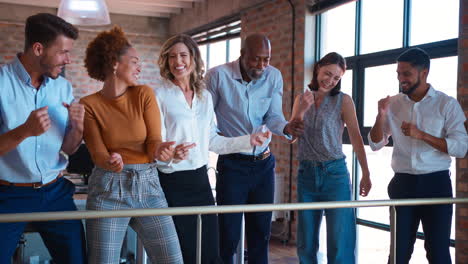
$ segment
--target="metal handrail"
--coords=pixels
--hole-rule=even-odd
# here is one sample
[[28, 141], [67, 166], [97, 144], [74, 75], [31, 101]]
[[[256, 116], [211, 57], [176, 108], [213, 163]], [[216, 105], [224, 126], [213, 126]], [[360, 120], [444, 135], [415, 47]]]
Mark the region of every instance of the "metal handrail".
[[419, 198], [417, 199], [370, 200], [368, 201], [336, 201], [328, 202], [306, 203], [270, 204], [229, 205], [217, 206], [176, 207], [168, 208], [140, 209], [113, 210], [93, 211], [89, 210], [49, 212], [23, 213], [0, 214], [0, 223], [9, 222], [24, 222], [39, 221], [60, 220], [83, 219], [118, 217], [160, 216], [161, 215], [190, 215], [209, 214], [251, 212], [276, 211], [304, 210], [319, 209], [349, 208], [360, 207], [397, 206], [431, 205], [436, 204], [449, 204], [468, 203], [468, 198]]
[[270, 204], [234, 205], [212, 206], [182, 207], [146, 209], [111, 210], [99, 211], [75, 211], [23, 213], [9, 214], [0, 214], [0, 223], [5, 222], [26, 222], [39, 221], [62, 220], [103, 218], [114, 217], [133, 217], [150, 216], [173, 215], [198, 215], [197, 224], [197, 263], [201, 263], [201, 234], [202, 214], [241, 213], [271, 211], [281, 211], [302, 210], [325, 209], [366, 207], [391, 206], [391, 238], [390, 263], [396, 263], [396, 213], [395, 206], [411, 206], [420, 205], [451, 204], [468, 203], [468, 198], [421, 198], [417, 199], [404, 199], [382, 200], [356, 201], [337, 201], [310, 203]]

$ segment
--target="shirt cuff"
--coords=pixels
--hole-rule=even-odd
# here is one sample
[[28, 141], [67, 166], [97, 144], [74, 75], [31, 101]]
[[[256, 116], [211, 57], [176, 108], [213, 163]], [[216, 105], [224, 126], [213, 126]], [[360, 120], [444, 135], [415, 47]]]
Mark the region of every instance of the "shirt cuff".
[[239, 152], [252, 152], [253, 146], [251, 146], [250, 141], [250, 139], [251, 135], [243, 135], [245, 136], [240, 136], [236, 143], [239, 142], [239, 146], [238, 146], [240, 150]]
[[464, 143], [463, 140], [459, 140], [451, 138], [445, 138], [447, 145], [447, 149], [448, 155], [454, 157], [459, 158], [463, 158], [466, 156], [467, 152], [467, 145], [466, 140]]
[[171, 160], [167, 162], [158, 160], [155, 160], [157, 166], [166, 167], [171, 167], [174, 162], [174, 159], [171, 159]]
[[293, 136], [288, 134], [284, 133], [284, 129], [288, 123], [289, 122], [285, 122], [282, 129], [282, 134], [287, 140], [291, 141], [293, 140]]
[[376, 151], [382, 148], [386, 145], [385, 138], [385, 136], [383, 137], [381, 141], [376, 143], [372, 141], [370, 134], [370, 131], [367, 136], [370, 148], [374, 151]]

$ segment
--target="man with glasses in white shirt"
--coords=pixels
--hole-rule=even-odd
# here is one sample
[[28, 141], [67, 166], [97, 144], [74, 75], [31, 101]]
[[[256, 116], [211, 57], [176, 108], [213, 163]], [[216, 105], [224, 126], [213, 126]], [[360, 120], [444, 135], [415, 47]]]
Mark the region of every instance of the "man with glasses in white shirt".
[[[302, 121], [287, 122], [283, 116], [282, 109], [283, 80], [280, 71], [269, 65], [271, 54], [270, 40], [263, 34], [251, 34], [243, 42], [240, 59], [214, 68], [207, 73], [206, 79], [207, 89], [211, 92], [219, 130], [224, 136], [235, 137], [250, 134], [266, 127], [274, 133], [281, 136], [299, 136], [303, 131], [303, 125]], [[269, 138], [263, 146], [255, 148], [253, 152], [248, 153], [244, 152], [219, 156], [217, 167], [218, 172], [216, 191], [218, 205], [253, 204], [273, 203], [275, 160], [268, 147]], [[248, 263], [263, 264], [268, 263], [268, 247], [271, 223], [271, 212], [245, 213], [248, 253]], [[242, 214], [223, 214], [219, 215], [220, 235], [220, 254], [225, 264], [233, 263], [233, 257], [239, 241]]]
[[[452, 197], [452, 190], [449, 171], [451, 160], [451, 156], [461, 158], [465, 157], [468, 147], [468, 138], [464, 124], [466, 119], [463, 110], [457, 100], [433, 88], [427, 81], [430, 65], [430, 59], [426, 52], [418, 48], [412, 48], [400, 55], [397, 60], [397, 72], [401, 93], [394, 96], [388, 96], [378, 102], [378, 113], [375, 123], [368, 136], [370, 148], [375, 151], [388, 144], [388, 138], [392, 135], [393, 143], [392, 167], [395, 174], [388, 187], [389, 197], [393, 199], [418, 198]], [[451, 221], [453, 211], [451, 203], [441, 205], [411, 206], [401, 206], [396, 208], [397, 218], [397, 228], [396, 263], [409, 263], [413, 249], [420, 220], [425, 234], [425, 246], [429, 263], [434, 264], [450, 264], [451, 260], [449, 249], [450, 243]]]

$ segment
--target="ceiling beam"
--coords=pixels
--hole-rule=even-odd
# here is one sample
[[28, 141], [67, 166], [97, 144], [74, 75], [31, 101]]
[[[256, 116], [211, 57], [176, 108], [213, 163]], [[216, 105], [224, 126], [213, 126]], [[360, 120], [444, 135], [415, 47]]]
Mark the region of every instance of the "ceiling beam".
[[[181, 12], [181, 8], [164, 6], [137, 4], [140, 1], [146, 2], [144, 0], [130, 1], [125, 0], [121, 1], [111, 0], [107, 0], [109, 13], [121, 14], [142, 16], [161, 17], [170, 17], [170, 14], [178, 14]], [[58, 8], [61, 0], [0, 0], [0, 3], [7, 3], [23, 5], [32, 6], [36, 6], [54, 8]], [[184, 2], [188, 3], [188, 1], [182, 0], [178, 0], [177, 2]]]
[[114, 3], [108, 5], [109, 12], [112, 13], [118, 13], [127, 11], [132, 12], [148, 12], [165, 13], [178, 14], [181, 12], [181, 8], [168, 7], [160, 6], [152, 6], [136, 5], [129, 1], [128, 3], [121, 2], [117, 3], [118, 2], [112, 2]]
[[178, 0], [177, 1], [173, 0], [155, 0], [157, 1], [151, 0], [111, 0], [113, 1], [108, 3], [118, 3], [116, 2], [122, 3], [129, 4], [132, 6], [140, 5], [145, 6], [152, 6], [150, 7], [157, 6], [165, 7], [182, 8], [192, 8], [192, 3], [190, 2], [186, 2]]

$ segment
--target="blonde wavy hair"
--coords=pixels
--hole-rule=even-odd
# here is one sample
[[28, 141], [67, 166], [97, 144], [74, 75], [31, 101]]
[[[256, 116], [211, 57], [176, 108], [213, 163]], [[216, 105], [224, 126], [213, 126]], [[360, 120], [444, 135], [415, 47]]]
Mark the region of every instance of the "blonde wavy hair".
[[190, 36], [183, 34], [178, 34], [168, 39], [163, 45], [161, 49], [158, 61], [158, 64], [160, 68], [160, 75], [164, 78], [173, 81], [175, 78], [173, 74], [171, 73], [169, 65], [169, 52], [174, 45], [178, 43], [182, 43], [186, 45], [190, 53], [192, 68], [190, 75], [190, 86], [193, 90], [197, 97], [201, 98], [203, 90], [205, 89], [204, 75], [205, 71], [203, 60], [202, 61], [200, 51], [198, 45]]

